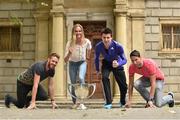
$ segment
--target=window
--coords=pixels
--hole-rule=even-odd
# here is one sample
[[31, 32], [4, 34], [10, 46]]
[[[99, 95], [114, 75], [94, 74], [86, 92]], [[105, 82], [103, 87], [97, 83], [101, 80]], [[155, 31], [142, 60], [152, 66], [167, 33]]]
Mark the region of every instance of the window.
[[165, 51], [180, 51], [180, 23], [179, 25], [177, 24], [171, 24], [173, 25], [169, 24], [163, 24], [161, 25], [162, 27], [162, 50]]
[[20, 50], [20, 26], [0, 26], [0, 52], [19, 52]]
[[161, 47], [158, 53], [159, 56], [174, 60], [178, 58], [179, 60], [180, 56], [180, 17], [161, 17], [163, 18], [159, 18], [160, 26], [160, 45]]

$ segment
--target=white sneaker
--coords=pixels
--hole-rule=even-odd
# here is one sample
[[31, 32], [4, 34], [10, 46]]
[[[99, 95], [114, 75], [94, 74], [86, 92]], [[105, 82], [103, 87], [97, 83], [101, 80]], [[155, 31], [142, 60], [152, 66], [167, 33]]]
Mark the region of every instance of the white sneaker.
[[77, 108], [79, 110], [84, 110], [88, 108], [84, 105], [84, 104], [80, 104]]

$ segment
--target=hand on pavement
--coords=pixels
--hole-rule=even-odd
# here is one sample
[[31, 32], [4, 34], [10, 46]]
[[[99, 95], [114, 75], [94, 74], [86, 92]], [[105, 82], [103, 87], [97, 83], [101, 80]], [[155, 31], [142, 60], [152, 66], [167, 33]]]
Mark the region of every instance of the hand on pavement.
[[129, 100], [127, 103], [126, 101], [125, 107], [127, 108], [131, 108], [132, 106], [131, 107], [131, 102]]
[[147, 105], [148, 104], [149, 105], [148, 108], [156, 108], [156, 107], [153, 103], [152, 101], [148, 101]]
[[35, 102], [31, 102], [29, 106], [26, 108], [30, 110], [32, 109], [36, 109], [37, 107], [36, 108], [36, 103]]
[[58, 108], [58, 105], [54, 102], [56, 101], [51, 101], [52, 107], [52, 109], [54, 109]]

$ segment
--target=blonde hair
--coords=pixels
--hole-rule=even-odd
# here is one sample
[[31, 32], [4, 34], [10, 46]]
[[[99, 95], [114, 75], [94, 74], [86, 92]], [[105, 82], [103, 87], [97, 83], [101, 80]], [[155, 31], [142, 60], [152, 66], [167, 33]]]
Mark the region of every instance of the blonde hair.
[[85, 38], [83, 26], [79, 24], [75, 24], [72, 29], [72, 35], [70, 45], [71, 46], [75, 45], [76, 40], [75, 29], [78, 27], [80, 27], [82, 32], [82, 40], [86, 39]]

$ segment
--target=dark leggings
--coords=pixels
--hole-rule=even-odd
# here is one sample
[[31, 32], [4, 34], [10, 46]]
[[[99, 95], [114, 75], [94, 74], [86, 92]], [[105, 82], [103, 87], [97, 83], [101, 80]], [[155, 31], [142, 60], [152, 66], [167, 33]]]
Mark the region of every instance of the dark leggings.
[[[23, 108], [25, 106], [27, 107], [29, 104], [31, 100], [31, 96], [27, 96], [30, 91], [32, 91], [32, 87], [34, 86], [30, 85], [27, 85], [17, 80], [17, 101], [15, 98], [11, 97], [11, 102], [16, 106], [19, 108]], [[48, 96], [46, 92], [40, 84], [39, 83], [36, 97], [36, 100], [47, 100], [48, 98]]]

